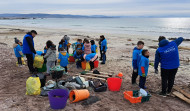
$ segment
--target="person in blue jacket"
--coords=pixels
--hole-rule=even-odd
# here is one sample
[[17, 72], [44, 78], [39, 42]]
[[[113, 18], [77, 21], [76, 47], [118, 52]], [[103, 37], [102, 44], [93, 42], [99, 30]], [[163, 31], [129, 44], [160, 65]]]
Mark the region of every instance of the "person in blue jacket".
[[143, 41], [139, 41], [138, 40], [137, 45], [133, 50], [132, 61], [133, 70], [132, 77], [132, 84], [136, 85], [134, 84], [136, 84], [136, 80], [138, 76], [138, 65], [142, 54], [142, 50], [144, 46], [144, 42]]
[[90, 54], [86, 55], [88, 54], [84, 54], [84, 57], [83, 55], [84, 60], [87, 60], [85, 61], [90, 63], [91, 70], [95, 69], [94, 68], [94, 61], [98, 59], [98, 55], [96, 53], [92, 53]]
[[102, 56], [103, 62], [102, 60], [101, 64], [105, 64], [106, 60], [106, 56], [107, 46], [107, 41], [104, 36], [105, 35], [101, 35], [100, 38], [102, 42], [101, 43], [101, 48]]
[[160, 62], [161, 64], [161, 70], [162, 86], [162, 90], [159, 94], [165, 97], [166, 96], [171, 93], [171, 91], [173, 87], [174, 82], [176, 73], [177, 73], [178, 68], [180, 65], [179, 56], [178, 47], [182, 42], [184, 40], [183, 37], [179, 37], [179, 38], [171, 42], [168, 41], [164, 36], [160, 36], [158, 40], [159, 40], [159, 47], [156, 52], [155, 57], [155, 61], [154, 65], [155, 73], [158, 74], [158, 66]]
[[81, 64], [83, 56], [83, 51], [81, 50], [76, 50], [73, 55], [73, 56], [75, 59], [76, 62], [77, 60], [76, 64], [77, 68], [81, 68]]
[[146, 78], [148, 73], [149, 63], [149, 51], [145, 49], [142, 51], [142, 55], [139, 63], [138, 70], [138, 75], [140, 76], [139, 83], [139, 87], [145, 89], [146, 89], [145, 82], [146, 84]]
[[60, 51], [58, 57], [58, 63], [60, 63], [60, 66], [65, 68], [66, 75], [68, 73], [67, 68], [68, 63], [69, 55], [66, 50], [68, 49], [60, 48]]
[[97, 45], [96, 45], [94, 40], [89, 41], [91, 42], [91, 51], [92, 53], [96, 53]]
[[58, 51], [60, 51], [60, 48], [65, 48], [63, 49], [67, 50], [67, 44], [68, 44], [67, 40], [61, 39], [60, 43], [59, 41]]
[[16, 38], [14, 38], [15, 40], [15, 44], [14, 42], [13, 47], [15, 55], [17, 58], [18, 63], [20, 67], [22, 66], [22, 62], [21, 58], [23, 55], [21, 46], [21, 42]]
[[37, 35], [37, 32], [34, 30], [33, 30], [29, 32], [24, 36], [23, 41], [23, 50], [22, 51], [24, 55], [25, 53], [27, 60], [27, 62], [30, 73], [34, 73], [36, 71], [33, 66], [34, 59], [32, 58], [34, 58], [33, 54], [36, 54], [36, 51], [35, 51], [33, 38]]

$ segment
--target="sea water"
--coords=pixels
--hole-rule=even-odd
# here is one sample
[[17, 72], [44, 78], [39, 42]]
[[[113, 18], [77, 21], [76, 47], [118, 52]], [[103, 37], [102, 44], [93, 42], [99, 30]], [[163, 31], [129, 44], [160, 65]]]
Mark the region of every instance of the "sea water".
[[24, 19], [4, 20], [0, 20], [0, 25], [8, 25], [19, 26], [34, 27], [47, 28], [64, 29], [68, 29], [82, 31], [98, 32], [102, 33], [119, 34], [140, 35], [155, 36], [159, 36], [161, 35], [169, 37], [177, 37], [181, 36], [186, 38], [190, 38], [190, 18], [46, 18], [40, 19], [42, 18], [39, 18], [35, 19]]

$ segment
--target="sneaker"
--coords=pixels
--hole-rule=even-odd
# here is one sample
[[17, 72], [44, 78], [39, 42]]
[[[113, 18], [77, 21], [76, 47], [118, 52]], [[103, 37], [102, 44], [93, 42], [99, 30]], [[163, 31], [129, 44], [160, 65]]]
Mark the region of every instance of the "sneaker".
[[167, 92], [166, 95], [169, 96], [171, 95], [171, 92]]
[[23, 67], [23, 65], [19, 65], [19, 67]]
[[167, 97], [168, 96], [164, 93], [160, 92], [159, 95], [163, 97]]
[[134, 86], [139, 85], [136, 83], [137, 82], [131, 84]]

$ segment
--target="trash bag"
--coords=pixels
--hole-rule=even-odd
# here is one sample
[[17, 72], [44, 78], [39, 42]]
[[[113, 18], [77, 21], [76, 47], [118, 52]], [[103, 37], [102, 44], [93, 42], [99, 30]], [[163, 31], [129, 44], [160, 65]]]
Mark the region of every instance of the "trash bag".
[[29, 77], [26, 82], [26, 95], [40, 95], [41, 91], [40, 86], [41, 88], [41, 85], [39, 77]]
[[33, 66], [37, 68], [42, 68], [43, 66], [44, 61], [43, 56], [35, 56]]
[[86, 67], [85, 71], [90, 71], [91, 69], [89, 62], [86, 63]]
[[[26, 63], [23, 57], [21, 57], [22, 65], [26, 65]], [[18, 62], [16, 62], [16, 66], [18, 66]]]

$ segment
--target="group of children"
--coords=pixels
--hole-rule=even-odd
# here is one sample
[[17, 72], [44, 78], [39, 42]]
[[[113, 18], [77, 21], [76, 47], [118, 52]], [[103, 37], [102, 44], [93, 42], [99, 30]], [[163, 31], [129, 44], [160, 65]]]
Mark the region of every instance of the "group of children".
[[[67, 68], [69, 57], [69, 49], [71, 44], [69, 43], [69, 39], [70, 39], [66, 34], [60, 42], [59, 41], [58, 50], [59, 54], [58, 55], [58, 61], [56, 58], [56, 45], [50, 40], [49, 39], [46, 43], [46, 45], [44, 48], [44, 52], [41, 54], [44, 58], [47, 70], [47, 75], [51, 74], [50, 73], [50, 68], [55, 66], [57, 62], [61, 64], [59, 65], [65, 68], [65, 72], [67, 73]], [[97, 45], [96, 45], [94, 40], [89, 41], [89, 40], [85, 38], [83, 41], [80, 39], [76, 40], [78, 41], [72, 44], [73, 48], [73, 57], [74, 57], [76, 62], [77, 68], [80, 68], [81, 66], [81, 62], [84, 61], [89, 62], [91, 70], [95, 69], [94, 68], [94, 61], [98, 59], [97, 49]], [[101, 64], [105, 64], [106, 60], [107, 42], [104, 36], [102, 34], [100, 37], [100, 53], [101, 55], [100, 60], [103, 60]], [[21, 58], [23, 56], [22, 52], [21, 43], [18, 39], [15, 38], [15, 43], [13, 49], [14, 47], [15, 54], [18, 59], [18, 63], [21, 65], [22, 65]]]
[[138, 41], [137, 45], [133, 50], [133, 56], [132, 60], [133, 58], [132, 63], [133, 69], [132, 80], [132, 84], [136, 84], [136, 80], [139, 74], [140, 77], [139, 82], [139, 87], [145, 89], [146, 89], [145, 82], [146, 84], [146, 78], [148, 73], [149, 63], [150, 65], [149, 60], [149, 51], [146, 49], [143, 50], [144, 44], [144, 42], [142, 41]]

